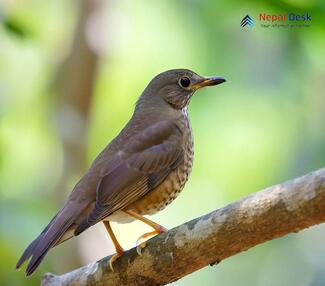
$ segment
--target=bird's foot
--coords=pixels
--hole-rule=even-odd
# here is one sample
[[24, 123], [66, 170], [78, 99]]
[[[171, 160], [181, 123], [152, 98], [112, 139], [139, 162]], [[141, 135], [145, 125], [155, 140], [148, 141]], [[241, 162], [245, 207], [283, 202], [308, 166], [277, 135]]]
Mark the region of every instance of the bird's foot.
[[109, 266], [112, 272], [114, 272], [113, 263], [121, 256], [122, 256], [124, 250], [122, 249], [120, 250], [111, 257], [109, 261]]
[[151, 232], [146, 233], [140, 236], [137, 240], [136, 244], [136, 248], [138, 255], [142, 256], [142, 249], [145, 248], [146, 244], [146, 241], [141, 242], [142, 240], [147, 239], [158, 234], [162, 233], [167, 231], [169, 229], [163, 228], [165, 227], [159, 225], [159, 227], [155, 228], [155, 230]]

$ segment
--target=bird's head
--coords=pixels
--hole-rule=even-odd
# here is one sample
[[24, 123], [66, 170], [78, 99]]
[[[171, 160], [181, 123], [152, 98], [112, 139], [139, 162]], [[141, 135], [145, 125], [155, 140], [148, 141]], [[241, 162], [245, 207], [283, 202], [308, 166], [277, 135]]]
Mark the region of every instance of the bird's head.
[[139, 100], [139, 104], [143, 100], [147, 101], [156, 100], [162, 99], [174, 108], [177, 109], [182, 109], [188, 105], [191, 98], [195, 91], [201, 88], [208, 86], [212, 86], [220, 84], [226, 81], [224, 78], [220, 77], [213, 76], [209, 77], [205, 77], [201, 76], [190, 70], [184, 69], [174, 69], [162, 73], [153, 78], [143, 93]]

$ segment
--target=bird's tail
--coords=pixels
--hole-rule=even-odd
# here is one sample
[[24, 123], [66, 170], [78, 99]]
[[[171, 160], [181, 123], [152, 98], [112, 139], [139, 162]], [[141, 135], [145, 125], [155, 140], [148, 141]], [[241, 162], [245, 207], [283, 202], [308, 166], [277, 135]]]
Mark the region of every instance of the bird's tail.
[[52, 220], [39, 236], [28, 246], [17, 263], [16, 268], [19, 269], [24, 262], [30, 258], [31, 258], [28, 265], [26, 269], [26, 275], [29, 276], [34, 272], [50, 249], [61, 242], [73, 236], [73, 232], [67, 237], [65, 234], [72, 225], [78, 213], [75, 212], [76, 208], [70, 205], [69, 201], [61, 210]]

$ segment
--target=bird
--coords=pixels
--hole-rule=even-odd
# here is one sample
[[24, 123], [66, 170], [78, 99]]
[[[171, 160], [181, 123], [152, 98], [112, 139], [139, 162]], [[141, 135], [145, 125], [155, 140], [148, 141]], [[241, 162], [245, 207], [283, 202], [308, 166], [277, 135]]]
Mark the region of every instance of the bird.
[[183, 188], [191, 172], [194, 156], [194, 149], [192, 131], [188, 115], [188, 107], [193, 94], [200, 88], [217, 85], [227, 81], [222, 77], [214, 76], [204, 77], [188, 69], [172, 69], [159, 74], [152, 79], [137, 100], [133, 114], [128, 122], [120, 132], [103, 150], [96, 158], [82, 178], [75, 185], [63, 206], [39, 235], [25, 250], [17, 263], [16, 268], [19, 269], [25, 261], [29, 261], [25, 271], [27, 277], [34, 272], [50, 249], [73, 237], [78, 235], [90, 227], [100, 222], [103, 223], [115, 247], [116, 252], [109, 261], [109, 266], [113, 271], [113, 264], [124, 252], [111, 227], [111, 222], [126, 223], [138, 220], [152, 227], [153, 231], [144, 234], [138, 239], [136, 244], [139, 255], [147, 239], [168, 230], [144, 216], [151, 215], [162, 210], [175, 199]]

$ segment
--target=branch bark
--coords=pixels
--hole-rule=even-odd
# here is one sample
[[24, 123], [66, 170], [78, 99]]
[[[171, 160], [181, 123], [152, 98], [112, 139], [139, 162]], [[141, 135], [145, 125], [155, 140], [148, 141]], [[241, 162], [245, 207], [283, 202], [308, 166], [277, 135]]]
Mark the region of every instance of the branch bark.
[[114, 264], [114, 273], [108, 266], [109, 257], [62, 275], [44, 274], [41, 286], [70, 285], [104, 286], [149, 285], [164, 285], [172, 282], [210, 264], [214, 264], [263, 242], [283, 236], [292, 232], [296, 232], [325, 221], [325, 168], [306, 175], [252, 194], [221, 209], [216, 210], [208, 214], [188, 222], [150, 240], [140, 256], [136, 253], [134, 248], [124, 253]]

